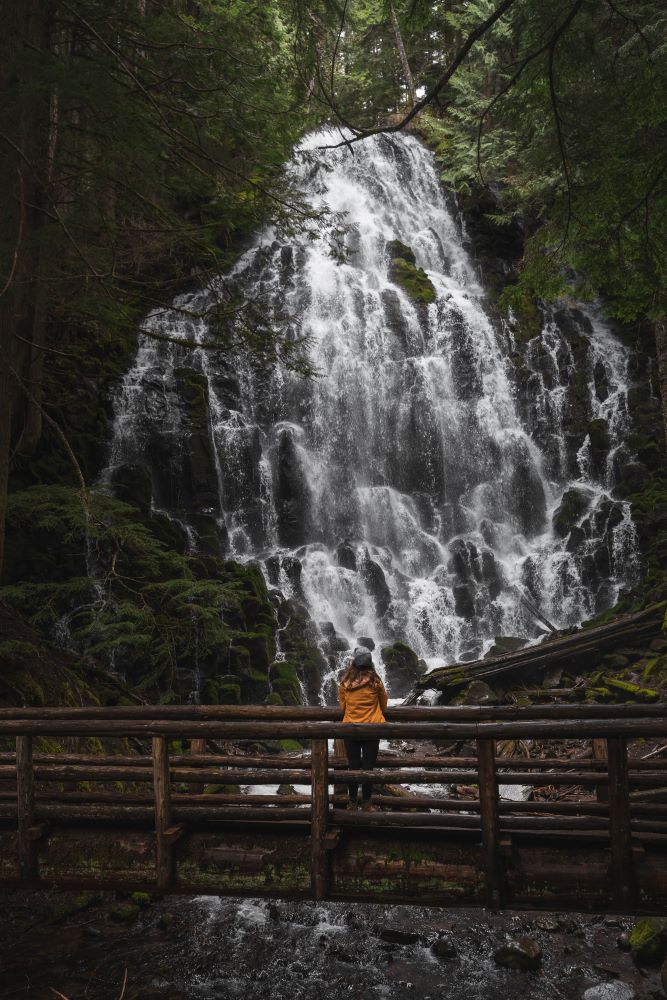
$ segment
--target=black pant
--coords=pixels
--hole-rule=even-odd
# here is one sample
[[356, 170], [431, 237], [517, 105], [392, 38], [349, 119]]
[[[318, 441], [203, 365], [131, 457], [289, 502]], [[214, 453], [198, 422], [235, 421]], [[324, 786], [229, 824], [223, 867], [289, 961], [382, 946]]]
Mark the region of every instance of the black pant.
[[[351, 740], [346, 739], [344, 743], [350, 769], [372, 770], [376, 763], [379, 747], [379, 739]], [[362, 785], [362, 800], [367, 803], [371, 797], [372, 783], [366, 780]], [[357, 800], [359, 782], [348, 782], [349, 799], [353, 801]]]

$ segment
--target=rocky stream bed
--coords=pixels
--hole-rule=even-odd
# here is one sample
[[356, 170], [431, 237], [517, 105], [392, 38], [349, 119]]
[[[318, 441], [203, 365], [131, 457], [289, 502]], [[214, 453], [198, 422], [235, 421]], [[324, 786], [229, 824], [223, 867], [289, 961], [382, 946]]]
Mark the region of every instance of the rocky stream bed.
[[[266, 1000], [337, 1000], [341, 998], [420, 998], [424, 1000], [534, 1000], [646, 1000], [664, 997], [658, 966], [638, 964], [628, 950], [627, 936], [633, 922], [630, 918], [552, 914], [494, 914], [484, 911], [426, 909], [422, 907], [307, 903], [198, 897], [174, 898], [154, 902], [140, 895], [116, 899], [108, 895], [39, 894], [30, 897], [6, 896], [0, 921], [0, 996], [79, 1000], [111, 1000], [123, 995], [124, 1000]], [[507, 944], [527, 937], [533, 943], [515, 953]], [[506, 968], [498, 962], [535, 966], [531, 968]]]

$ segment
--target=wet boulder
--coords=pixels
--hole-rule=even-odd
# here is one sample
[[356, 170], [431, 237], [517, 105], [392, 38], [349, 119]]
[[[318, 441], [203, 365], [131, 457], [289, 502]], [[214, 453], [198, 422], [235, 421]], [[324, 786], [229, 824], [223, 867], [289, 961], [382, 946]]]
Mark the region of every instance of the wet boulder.
[[478, 581], [482, 578], [483, 570], [479, 552], [476, 546], [472, 541], [462, 538], [455, 538], [448, 547], [451, 557], [447, 567], [449, 571], [454, 573], [463, 581], [474, 579]]
[[406, 354], [410, 354], [410, 347], [411, 331], [408, 319], [401, 306], [401, 300], [397, 292], [392, 289], [388, 288], [382, 291], [381, 296], [386, 324]]
[[462, 400], [479, 399], [483, 394], [483, 382], [472, 333], [460, 314], [454, 312], [452, 334], [450, 342], [450, 351], [452, 374], [453, 381], [457, 397]]
[[141, 511], [146, 513], [150, 510], [152, 495], [152, 482], [150, 470], [144, 464], [125, 464], [116, 467], [112, 472], [111, 479], [114, 489], [114, 493], [120, 500], [138, 507]]
[[420, 943], [421, 936], [419, 933], [405, 929], [384, 927], [377, 930], [377, 936], [383, 941], [390, 944], [405, 945]]
[[390, 646], [382, 647], [380, 655], [385, 667], [389, 689], [393, 697], [404, 697], [410, 692], [415, 682], [423, 673], [422, 667], [416, 653], [406, 644], [401, 642], [397, 642]]
[[491, 687], [482, 680], [473, 680], [464, 691], [453, 699], [451, 704], [456, 705], [470, 705], [487, 706], [496, 705], [499, 701], [498, 697]]
[[435, 301], [436, 297], [435, 288], [425, 271], [416, 265], [416, 259], [413, 251], [399, 240], [388, 241], [386, 248], [389, 259], [389, 279], [398, 286], [417, 304], [427, 304]]
[[603, 474], [606, 466], [607, 458], [611, 445], [611, 441], [608, 422], [604, 419], [600, 418], [596, 418], [589, 423], [588, 428], [588, 435], [590, 444], [591, 458], [592, 466], [597, 475]]
[[278, 445], [274, 479], [274, 492], [278, 524], [278, 531], [281, 544], [292, 548], [305, 543], [310, 503], [310, 495], [296, 446], [292, 435], [287, 429], [280, 434]]
[[349, 540], [346, 539], [338, 545], [336, 549], [336, 560], [339, 566], [346, 569], [356, 571], [357, 567], [356, 554], [355, 548]]
[[299, 599], [303, 600], [302, 575], [302, 564], [300, 560], [293, 556], [284, 556], [281, 560], [281, 565], [293, 589], [295, 596]]
[[469, 585], [465, 584], [454, 585], [452, 589], [455, 607], [455, 611], [458, 616], [469, 620], [475, 617], [475, 606], [473, 594]]
[[667, 919], [660, 917], [648, 917], [637, 922], [630, 933], [630, 947], [633, 960], [640, 965], [661, 963], [667, 955]]
[[485, 659], [510, 653], [517, 651], [525, 647], [528, 643], [528, 639], [524, 637], [508, 636], [495, 636], [493, 645], [485, 655]]
[[620, 981], [616, 980], [608, 982], [601, 983], [587, 989], [582, 995], [582, 1000], [633, 1000], [636, 995], [635, 990], [630, 985]]
[[350, 645], [346, 638], [336, 633], [328, 639], [329, 652], [334, 653], [346, 652], [350, 649]]
[[388, 610], [391, 598], [391, 594], [383, 571], [380, 565], [369, 557], [368, 550], [365, 550], [363, 558], [358, 565], [359, 571], [366, 589], [375, 601], [377, 617], [382, 617]]
[[591, 491], [580, 487], [572, 487], [563, 494], [560, 505], [555, 512], [552, 519], [553, 529], [559, 537], [564, 538], [581, 518], [588, 509], [592, 499]]
[[540, 969], [542, 962], [542, 949], [537, 941], [528, 937], [521, 937], [508, 943], [494, 952], [494, 960], [496, 964], [504, 968], [520, 971], [536, 971]]
[[437, 937], [431, 944], [431, 951], [433, 955], [442, 960], [454, 959], [458, 953], [450, 935], [445, 933], [440, 933]]
[[357, 637], [356, 642], [358, 646], [362, 646], [366, 648], [372, 652], [375, 648], [375, 644], [374, 640], [370, 637], [365, 636]]

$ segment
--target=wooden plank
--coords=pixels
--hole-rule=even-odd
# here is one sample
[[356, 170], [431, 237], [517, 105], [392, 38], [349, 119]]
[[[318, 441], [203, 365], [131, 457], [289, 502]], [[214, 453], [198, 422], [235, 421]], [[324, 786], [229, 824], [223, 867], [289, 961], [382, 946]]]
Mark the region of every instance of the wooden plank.
[[313, 740], [311, 744], [312, 803], [311, 812], [311, 885], [314, 900], [321, 900], [326, 898], [328, 886], [328, 858], [325, 842], [327, 827], [328, 801], [328, 745], [326, 740]]
[[31, 831], [35, 826], [35, 806], [34, 779], [32, 755], [32, 738], [28, 736], [18, 736], [16, 742], [17, 827], [17, 838], [19, 873], [21, 879], [32, 880], [39, 877], [38, 869], [36, 841], [31, 835]]
[[503, 878], [498, 846], [500, 835], [498, 804], [498, 787], [495, 766], [495, 741], [485, 739], [477, 741], [481, 827], [487, 889], [487, 899], [489, 907], [495, 910], [503, 905]]
[[168, 745], [166, 737], [153, 737], [152, 746], [153, 766], [156, 849], [156, 880], [158, 889], [163, 891], [169, 888], [172, 881], [172, 851], [170, 841], [165, 837], [165, 833], [172, 824], [170, 796], [170, 786]]
[[609, 826], [611, 845], [611, 876], [615, 899], [618, 905], [626, 909], [631, 907], [636, 895], [636, 883], [632, 845], [627, 752], [627, 743], [621, 736], [607, 739], [608, 768], [609, 784], [608, 788], [609, 802]]

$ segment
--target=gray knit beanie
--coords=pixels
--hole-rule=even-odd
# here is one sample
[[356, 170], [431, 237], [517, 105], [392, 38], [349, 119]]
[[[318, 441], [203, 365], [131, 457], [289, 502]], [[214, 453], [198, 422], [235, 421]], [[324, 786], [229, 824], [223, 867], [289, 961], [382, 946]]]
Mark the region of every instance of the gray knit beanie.
[[360, 669], [374, 669], [371, 653], [367, 648], [359, 646], [354, 649], [353, 658], [353, 666]]

